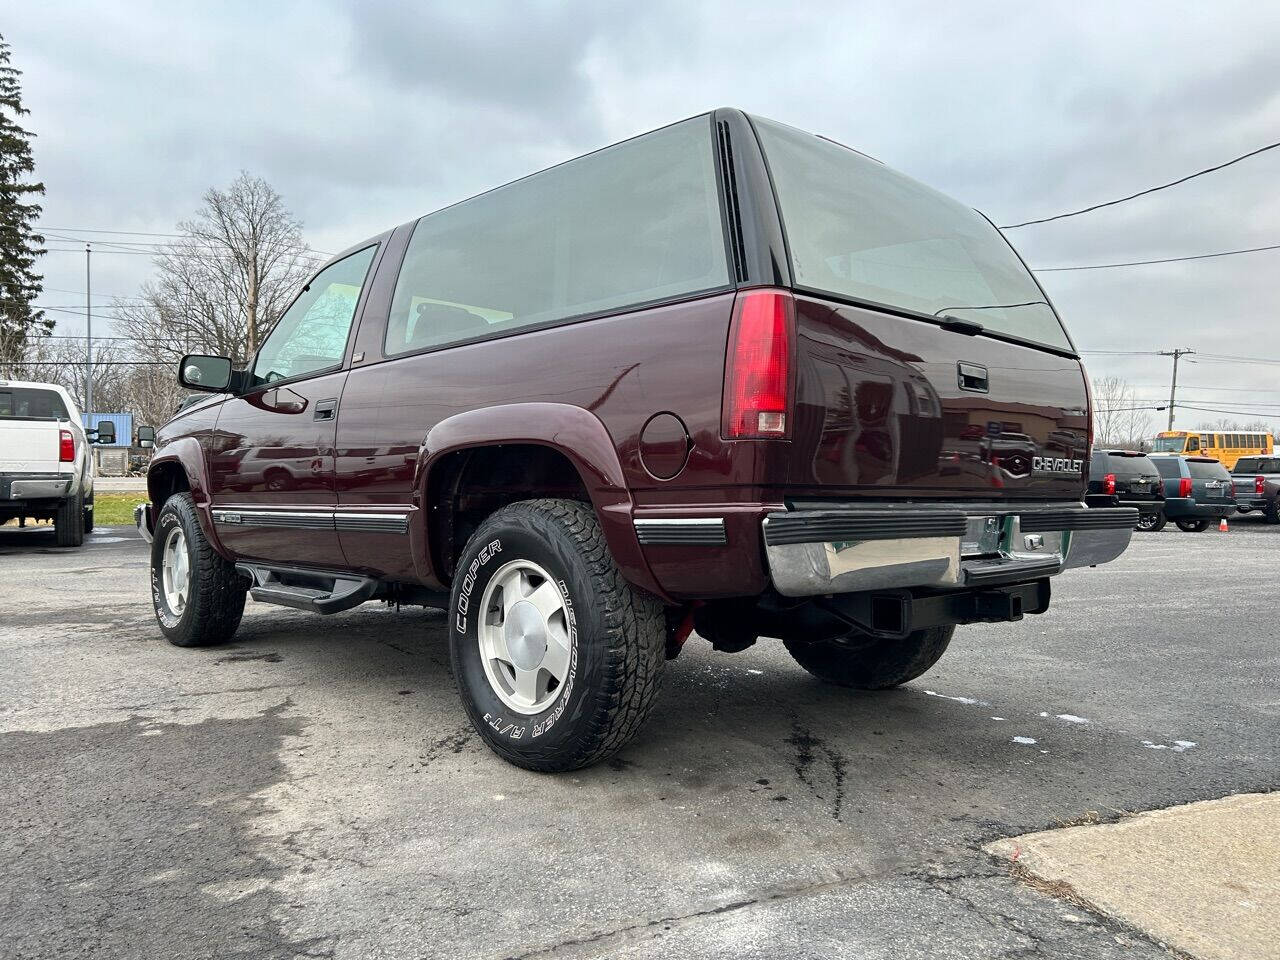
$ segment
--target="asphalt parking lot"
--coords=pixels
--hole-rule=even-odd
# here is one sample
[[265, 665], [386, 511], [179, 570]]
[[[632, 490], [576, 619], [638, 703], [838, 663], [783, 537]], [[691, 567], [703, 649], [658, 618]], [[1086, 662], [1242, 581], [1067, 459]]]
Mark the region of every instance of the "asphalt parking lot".
[[251, 603], [236, 643], [202, 652], [170, 648], [156, 631], [146, 591], [147, 552], [131, 529], [97, 530], [82, 550], [56, 550], [51, 531], [0, 529], [0, 860], [5, 865], [0, 954], [16, 957], [889, 957], [1168, 957], [1164, 949], [1131, 929], [1027, 885], [980, 849], [984, 842], [1062, 824], [1279, 786], [1280, 658], [1275, 627], [1280, 528], [1241, 518], [1229, 532], [1139, 534], [1121, 561], [1058, 578], [1051, 613], [1011, 625], [962, 627], [947, 657], [925, 677], [897, 691], [867, 695], [819, 685], [768, 640], [739, 655], [716, 654], [696, 637], [669, 670], [659, 706], [640, 740], [609, 764], [568, 776], [533, 775], [501, 763], [474, 738], [452, 688], [441, 613], [370, 606], [325, 619]]

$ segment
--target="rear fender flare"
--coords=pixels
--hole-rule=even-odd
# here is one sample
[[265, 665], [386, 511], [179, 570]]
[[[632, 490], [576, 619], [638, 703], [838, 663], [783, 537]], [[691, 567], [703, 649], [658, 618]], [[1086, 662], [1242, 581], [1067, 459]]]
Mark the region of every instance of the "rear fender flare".
[[447, 455], [469, 448], [513, 444], [543, 445], [563, 454], [577, 471], [587, 491], [616, 564], [630, 582], [662, 598], [667, 599], [648, 568], [632, 522], [633, 503], [614, 443], [603, 423], [590, 411], [570, 404], [527, 402], [481, 408], [459, 413], [438, 423], [428, 432], [419, 451], [415, 469], [414, 494], [416, 510], [409, 528], [415, 564], [424, 583], [444, 582], [432, 566], [427, 515], [431, 505], [426, 501], [433, 471]]

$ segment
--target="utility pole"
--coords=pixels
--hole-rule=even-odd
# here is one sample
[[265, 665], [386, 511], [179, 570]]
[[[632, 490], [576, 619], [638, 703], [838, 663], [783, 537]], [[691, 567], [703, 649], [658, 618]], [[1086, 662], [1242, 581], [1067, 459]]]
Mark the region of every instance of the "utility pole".
[[87, 242], [85, 247], [86, 259], [86, 343], [87, 347], [85, 377], [85, 414], [89, 415], [93, 410], [92, 393], [92, 325], [91, 302], [91, 247]]
[[1186, 348], [1176, 348], [1171, 351], [1158, 351], [1159, 355], [1171, 356], [1173, 360], [1173, 365], [1169, 406], [1168, 430], [1172, 432], [1174, 424], [1178, 361], [1182, 355], [1191, 354], [1196, 351]]

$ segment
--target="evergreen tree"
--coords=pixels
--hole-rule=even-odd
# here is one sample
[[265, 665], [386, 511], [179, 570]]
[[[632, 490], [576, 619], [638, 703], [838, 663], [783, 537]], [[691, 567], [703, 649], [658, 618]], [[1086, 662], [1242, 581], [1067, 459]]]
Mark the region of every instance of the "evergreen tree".
[[30, 111], [23, 108], [21, 100], [20, 71], [10, 65], [9, 46], [0, 35], [0, 370], [23, 357], [27, 336], [50, 333], [54, 322], [32, 304], [43, 288], [42, 276], [34, 270], [36, 258], [44, 254], [44, 237], [35, 232], [33, 225], [42, 207], [33, 200], [44, 193], [44, 184], [26, 181], [35, 168], [29, 140], [33, 135], [21, 127], [18, 120]]

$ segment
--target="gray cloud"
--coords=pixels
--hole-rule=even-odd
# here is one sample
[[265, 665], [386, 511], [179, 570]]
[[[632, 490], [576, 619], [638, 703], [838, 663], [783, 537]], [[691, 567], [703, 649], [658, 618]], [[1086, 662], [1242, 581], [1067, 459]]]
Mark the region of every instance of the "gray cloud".
[[[41, 175], [48, 185], [47, 224], [167, 231], [197, 205], [202, 191], [247, 169], [269, 178], [303, 219], [314, 244], [330, 251], [403, 220], [611, 141], [722, 104], [736, 105], [835, 137], [988, 212], [999, 222], [1058, 212], [1167, 180], [1273, 140], [1280, 129], [1280, 78], [1273, 65], [1280, 38], [1280, 7], [1241, 2], [1171, 8], [1168, 4], [819, 3], [779, 7], [754, 0], [697, 4], [526, 3], [417, 4], [377, 2], [172, 4], [156, 0], [14, 5], [4, 27], [25, 80]], [[1186, 344], [1207, 351], [1280, 356], [1273, 318], [1280, 253], [1180, 265], [1047, 275], [1043, 279], [1084, 349], [1152, 349]], [[1280, 197], [1273, 188], [1280, 155], [1270, 153], [1214, 175], [1107, 211], [1010, 234], [1030, 263], [1040, 266], [1173, 255], [1280, 242]], [[1232, 368], [1204, 363], [1187, 380], [1205, 387], [1257, 387], [1256, 401], [1280, 403], [1279, 367]], [[95, 272], [97, 289], [130, 295], [147, 273], [147, 259], [103, 252]], [[1094, 356], [1091, 369], [1127, 376], [1158, 397], [1168, 360]], [[49, 254], [45, 269], [50, 287], [82, 288], [82, 261], [73, 254]]]

